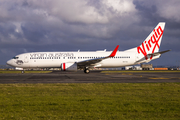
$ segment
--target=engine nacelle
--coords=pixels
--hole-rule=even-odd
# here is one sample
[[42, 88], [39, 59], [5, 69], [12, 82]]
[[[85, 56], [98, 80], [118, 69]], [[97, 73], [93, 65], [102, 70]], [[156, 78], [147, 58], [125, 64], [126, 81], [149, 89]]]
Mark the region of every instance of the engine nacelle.
[[77, 71], [77, 63], [62, 63], [61, 66], [61, 70], [64, 71]]

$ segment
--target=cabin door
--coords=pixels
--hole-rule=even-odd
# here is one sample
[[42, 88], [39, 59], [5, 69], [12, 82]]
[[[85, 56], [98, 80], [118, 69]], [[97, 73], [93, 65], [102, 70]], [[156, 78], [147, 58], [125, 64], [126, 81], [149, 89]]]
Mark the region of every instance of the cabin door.
[[28, 55], [24, 55], [24, 62], [27, 63], [29, 62]]

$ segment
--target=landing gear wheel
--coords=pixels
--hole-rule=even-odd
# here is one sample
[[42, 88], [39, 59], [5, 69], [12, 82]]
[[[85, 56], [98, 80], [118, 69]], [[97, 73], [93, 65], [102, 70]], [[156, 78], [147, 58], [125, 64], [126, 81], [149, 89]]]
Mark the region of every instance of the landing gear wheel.
[[90, 72], [89, 69], [85, 69], [84, 72], [85, 73], [89, 74], [88, 73]]

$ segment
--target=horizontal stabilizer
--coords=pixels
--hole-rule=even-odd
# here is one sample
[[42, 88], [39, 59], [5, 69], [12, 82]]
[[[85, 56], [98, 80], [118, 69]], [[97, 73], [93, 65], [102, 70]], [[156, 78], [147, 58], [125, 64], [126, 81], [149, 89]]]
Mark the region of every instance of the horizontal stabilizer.
[[[137, 61], [136, 60], [136, 64], [140, 64], [141, 63], [146, 62], [146, 63], [151, 61], [153, 59], [152, 58], [155, 59], [159, 58], [161, 55], [162, 54], [170, 51], [172, 50], [165, 50], [167, 51], [155, 52], [157, 53], [148, 54], [144, 57], [140, 59]], [[149, 59], [147, 58], [151, 58], [152, 59]]]
[[149, 54], [147, 55], [154, 56], [161, 55], [162, 54], [170, 51], [172, 50], [167, 50], [165, 51], [157, 52], [155, 53]]

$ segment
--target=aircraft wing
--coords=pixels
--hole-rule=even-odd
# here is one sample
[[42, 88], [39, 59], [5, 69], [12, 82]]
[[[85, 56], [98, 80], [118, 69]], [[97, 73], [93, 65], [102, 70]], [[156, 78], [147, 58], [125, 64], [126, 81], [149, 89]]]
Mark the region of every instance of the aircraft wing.
[[106, 57], [102, 57], [94, 59], [91, 59], [83, 61], [77, 62], [77, 65], [80, 67], [92, 66], [99, 62], [100, 62], [105, 59], [112, 57], [114, 57], [115, 56], [117, 51], [119, 47], [119, 45], [117, 45], [113, 52], [108, 56]]

